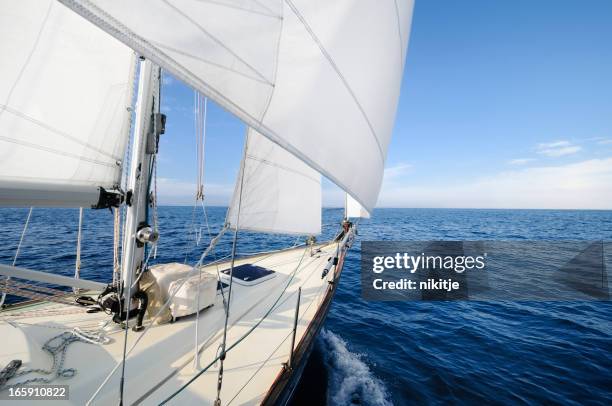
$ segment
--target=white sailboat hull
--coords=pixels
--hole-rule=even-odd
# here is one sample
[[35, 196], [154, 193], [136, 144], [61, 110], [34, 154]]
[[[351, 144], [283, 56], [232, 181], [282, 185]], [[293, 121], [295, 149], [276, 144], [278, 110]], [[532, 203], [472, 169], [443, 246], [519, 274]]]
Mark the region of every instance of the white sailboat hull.
[[[323, 245], [297, 248], [258, 255], [237, 260], [235, 265], [254, 264], [276, 272], [276, 277], [255, 285], [247, 286], [234, 283], [227, 341], [229, 349], [235, 342], [240, 343], [229, 350], [225, 362], [221, 399], [221, 404], [281, 404], [288, 401], [328, 310], [343, 263], [343, 250], [338, 251], [338, 242]], [[159, 404], [168, 398], [217, 357], [222, 338], [224, 315], [222, 296], [218, 293], [213, 306], [201, 312], [199, 320], [199, 369], [194, 366], [194, 349], [195, 315], [181, 318], [172, 323], [153, 326], [144, 333], [129, 331], [127, 349], [141, 334], [145, 334], [126, 360], [124, 404]], [[89, 314], [82, 308], [46, 302], [31, 302], [7, 308], [1, 313], [0, 332], [4, 342], [0, 350], [0, 365], [4, 366], [16, 358], [23, 361], [23, 368], [50, 368], [52, 358], [41, 348], [46, 341], [62, 332], [78, 328], [84, 331], [98, 330], [111, 317], [103, 312]], [[119, 398], [120, 367], [108, 380], [96, 396], [92, 398], [105, 379], [122, 359], [125, 330], [111, 322], [107, 334], [112, 342], [102, 345], [79, 342], [69, 345], [64, 368], [76, 368], [77, 374], [71, 379], [59, 378], [52, 383], [70, 385], [70, 399], [64, 404], [116, 404]], [[218, 364], [210, 367], [185, 389], [170, 400], [167, 404], [213, 404], [217, 394]], [[292, 369], [288, 367], [297, 295], [301, 286], [301, 293]], [[322, 279], [322, 272], [337, 252], [341, 253], [336, 266]], [[32, 374], [6, 382], [12, 384], [40, 375]], [[217, 264], [203, 268], [204, 272], [217, 274]], [[247, 336], [248, 331], [262, 319], [269, 310], [269, 315]], [[219, 269], [226, 269], [230, 264], [220, 263]], [[291, 275], [297, 269], [292, 280]]]

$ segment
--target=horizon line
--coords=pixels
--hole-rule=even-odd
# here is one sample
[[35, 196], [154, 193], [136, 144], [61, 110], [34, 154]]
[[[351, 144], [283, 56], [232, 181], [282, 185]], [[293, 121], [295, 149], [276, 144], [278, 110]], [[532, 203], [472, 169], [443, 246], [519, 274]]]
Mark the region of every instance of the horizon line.
[[[399, 209], [420, 210], [520, 210], [565, 211], [612, 211], [612, 208], [601, 209], [599, 208], [512, 208], [470, 207], [399, 207], [385, 206], [383, 207], [375, 207], [374, 210], [383, 210], [388, 209], [395, 210]], [[192, 207], [192, 204], [160, 204], [159, 207]], [[344, 206], [322, 206], [323, 209], [344, 209]], [[228, 208], [228, 205], [222, 205], [214, 204], [212, 205], [206, 205], [206, 207], [224, 208]]]

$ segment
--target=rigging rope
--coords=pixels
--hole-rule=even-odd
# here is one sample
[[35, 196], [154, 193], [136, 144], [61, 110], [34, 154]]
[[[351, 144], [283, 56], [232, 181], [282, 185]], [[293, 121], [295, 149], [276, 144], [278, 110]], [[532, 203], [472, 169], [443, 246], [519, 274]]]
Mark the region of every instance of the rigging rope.
[[[233, 283], [233, 272], [235, 263], [240, 216], [241, 209], [242, 195], [244, 183], [244, 166], [240, 173], [240, 187], [237, 211], [235, 228], [233, 237], [231, 259], [231, 263], [229, 273], [229, 283], [227, 304], [225, 313], [225, 317], [223, 334], [223, 338], [221, 346], [221, 354], [219, 355], [220, 365], [218, 374], [217, 395], [215, 402], [214, 401], [215, 406], [220, 406], [221, 404], [220, 395], [222, 387], [224, 368], [224, 361], [226, 356], [227, 332], [229, 318], [231, 305], [231, 299]], [[245, 138], [245, 143], [243, 161], [247, 154], [248, 144], [248, 134]]]
[[[75, 272], [74, 279], [80, 279], [81, 259], [81, 249], [82, 233], [83, 211], [82, 206], [79, 210], [79, 216], [77, 236], [76, 258], [75, 263]], [[79, 294], [79, 289], [73, 286], [73, 294]]]
[[43, 383], [47, 384], [52, 382], [59, 378], [71, 378], [75, 376], [78, 371], [74, 368], [64, 368], [68, 347], [75, 342], [80, 342], [92, 344], [105, 344], [109, 342], [109, 338], [100, 333], [94, 333], [76, 328], [71, 331], [66, 331], [49, 339], [43, 344], [42, 349], [52, 357], [52, 364], [49, 369], [37, 368], [26, 369], [18, 372], [19, 366], [12, 370], [10, 376], [7, 380], [32, 374], [34, 373], [49, 376], [48, 378], [42, 377], [36, 377], [12, 384], [0, 386], [0, 392], [7, 389], [19, 387], [33, 383]]
[[115, 287], [120, 277], [120, 237], [121, 215], [121, 208], [114, 208], [113, 211], [114, 220], [113, 227], [113, 275], [112, 280]]
[[[18, 245], [16, 249], [15, 255], [13, 259], [12, 266], [15, 266], [20, 252], [21, 247], [23, 243], [26, 232], [32, 215], [33, 207], [30, 207], [21, 235]], [[0, 299], [0, 309], [3, 306], [7, 295], [7, 291], [3, 289], [2, 295]], [[8, 284], [11, 278], [7, 276], [4, 281], [6, 287], [8, 287]]]
[[196, 146], [197, 156], [197, 181], [196, 200], [203, 200], [204, 196], [204, 177], [205, 161], [204, 150], [206, 135], [207, 100], [207, 98], [202, 95], [197, 91], [194, 91], [195, 117]]
[[[204, 186], [205, 164], [206, 119], [207, 115], [207, 98], [202, 96], [197, 90], [194, 91], [195, 117], [195, 121], [197, 166], [197, 178], [196, 193], [194, 205], [194, 212], [192, 216], [192, 226], [194, 225], [196, 205], [201, 202], [209, 238], [212, 237], [204, 204]], [[194, 321], [195, 325], [194, 343], [194, 368], [199, 369], [198, 345], [199, 339], [199, 318], [200, 314], [201, 284], [201, 279], [202, 269], [200, 266], [198, 274], [198, 291], [196, 299], [196, 317]], [[201, 236], [201, 226], [200, 231], [196, 236], [196, 246], [198, 246]], [[222, 290], [223, 300], [225, 304], [225, 299]], [[221, 277], [218, 275], [219, 283]]]

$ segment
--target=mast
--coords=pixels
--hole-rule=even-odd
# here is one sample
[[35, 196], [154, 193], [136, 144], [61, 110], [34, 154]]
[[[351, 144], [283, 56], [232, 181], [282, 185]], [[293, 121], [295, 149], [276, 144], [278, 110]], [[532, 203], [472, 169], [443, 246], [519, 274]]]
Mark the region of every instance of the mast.
[[130, 288], [138, 273], [142, 271], [146, 243], [157, 241], [157, 235], [148, 224], [147, 218], [150, 201], [149, 190], [152, 173], [150, 169], [157, 150], [159, 135], [164, 132], [165, 117], [160, 114], [159, 90], [161, 69], [148, 60], [141, 59], [139, 75], [138, 93], [136, 105], [135, 125], [132, 146], [132, 153], [126, 195], [126, 202], [127, 208], [124, 232], [122, 264], [121, 270], [123, 294], [124, 298], [132, 295], [138, 290]]

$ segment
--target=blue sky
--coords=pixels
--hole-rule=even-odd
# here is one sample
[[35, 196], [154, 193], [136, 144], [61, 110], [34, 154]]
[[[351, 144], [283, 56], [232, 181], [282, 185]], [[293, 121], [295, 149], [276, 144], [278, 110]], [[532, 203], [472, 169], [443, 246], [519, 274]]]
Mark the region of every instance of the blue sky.
[[[393, 139], [389, 150], [385, 178], [378, 205], [384, 207], [604, 208], [612, 208], [612, 22], [612, 1], [602, 0], [473, 1], [417, 0]], [[167, 75], [163, 85], [162, 108], [168, 116], [167, 131], [160, 144], [160, 201], [165, 204], [192, 204], [196, 171], [193, 117], [193, 90]], [[245, 127], [239, 121], [209, 101], [207, 126], [206, 181], [208, 205], [226, 204], [231, 194], [241, 155]], [[324, 205], [339, 206], [342, 201], [340, 190], [328, 182], [324, 182]]]

